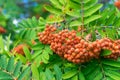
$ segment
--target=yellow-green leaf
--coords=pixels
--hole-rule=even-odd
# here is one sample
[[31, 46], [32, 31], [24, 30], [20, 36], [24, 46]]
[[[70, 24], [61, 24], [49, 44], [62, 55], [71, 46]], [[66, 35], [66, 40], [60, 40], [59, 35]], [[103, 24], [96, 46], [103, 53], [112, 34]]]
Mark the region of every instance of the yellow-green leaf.
[[64, 74], [63, 75], [62, 77], [63, 79], [67, 79], [72, 77], [78, 73], [78, 71], [76, 70], [72, 70], [70, 71], [69, 71]]

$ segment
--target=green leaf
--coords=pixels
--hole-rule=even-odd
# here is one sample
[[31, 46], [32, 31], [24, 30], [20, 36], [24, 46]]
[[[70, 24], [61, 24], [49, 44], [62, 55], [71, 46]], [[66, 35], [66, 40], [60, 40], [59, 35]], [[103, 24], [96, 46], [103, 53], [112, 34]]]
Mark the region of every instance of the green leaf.
[[39, 70], [38, 72], [37, 66], [34, 65], [36, 64], [32, 64], [31, 67], [32, 73], [32, 77], [37, 80], [39, 80]]
[[118, 32], [118, 36], [120, 36], [120, 31], [116, 31]]
[[18, 78], [18, 80], [22, 80], [26, 74], [27, 74], [30, 69], [30, 67], [26, 67], [28, 68], [25, 68], [23, 72], [22, 72]]
[[76, 21], [72, 21], [70, 24], [70, 27], [77, 26], [83, 25], [82, 24], [82, 22], [78, 20], [74, 20]]
[[36, 44], [31, 48], [34, 50], [40, 50], [44, 48], [46, 46], [43, 44], [38, 44], [40, 43]]
[[46, 59], [43, 55], [42, 53], [41, 61], [47, 64], [48, 63], [48, 59]]
[[114, 33], [117, 33], [116, 28], [115, 30], [112, 26], [112, 28], [107, 28], [105, 29], [107, 33], [106, 33], [108, 37], [114, 40], [116, 40], [116, 38], [117, 34]]
[[71, 80], [78, 80], [78, 75], [76, 75], [72, 77]]
[[100, 9], [103, 5], [101, 4], [96, 4], [96, 5], [92, 7], [85, 11], [84, 16], [85, 17], [87, 17], [91, 15]]
[[50, 0], [51, 3], [57, 8], [62, 9], [62, 5], [58, 2], [60, 1], [54, 0]]
[[111, 74], [113, 74], [119, 77], [120, 77], [120, 72], [118, 71], [108, 70], [110, 71], [106, 70], [104, 71], [107, 72]]
[[31, 30], [26, 30], [26, 32], [24, 36], [22, 36], [26, 39], [30, 40], [31, 36], [30, 33], [31, 35]]
[[54, 65], [54, 69], [56, 76], [56, 80], [62, 80], [62, 74], [61, 70], [58, 65]]
[[31, 60], [31, 54], [28, 48], [25, 46], [23, 49], [26, 57], [30, 62]]
[[81, 17], [80, 11], [78, 10], [73, 10], [75, 9], [71, 10], [69, 9], [71, 8], [67, 8], [64, 10], [64, 14], [65, 13], [70, 16], [77, 17], [77, 18]]
[[18, 26], [19, 26], [23, 28], [26, 27], [24, 28], [29, 28], [29, 27], [26, 23], [28, 22], [26, 20], [22, 20], [21, 23], [20, 22]]
[[[89, 75], [90, 74], [98, 67], [98, 62], [97, 64], [94, 60], [93, 62], [89, 62], [84, 69], [81, 69], [84, 71], [82, 71], [85, 76]], [[88, 67], [89, 67], [89, 68], [88, 69]]]
[[85, 76], [84, 75], [80, 70], [79, 75], [79, 80], [85, 80]]
[[[25, 65], [21, 65], [23, 64], [19, 61], [17, 62], [16, 67], [14, 66], [15, 62], [14, 61], [14, 57], [12, 56], [13, 57], [9, 57], [11, 58], [7, 60], [6, 56], [2, 55], [0, 55], [0, 64], [1, 62], [0, 66], [0, 80], [11, 80], [15, 79], [22, 80], [23, 77], [24, 79], [24, 75], [25, 76], [27, 72], [30, 68], [28, 70], [28, 66], [27, 68], [23, 70], [23, 66]], [[6, 67], [7, 65], [7, 69]], [[1, 61], [1, 60], [2, 60], [3, 61]], [[14, 69], [14, 67], [15, 67], [15, 68]], [[22, 68], [21, 69], [21, 67], [22, 67]], [[22, 73], [22, 71], [23, 71], [23, 72]]]
[[53, 53], [53, 52], [48, 44], [47, 46], [46, 44], [45, 48], [45, 52], [46, 52], [52, 55]]
[[120, 62], [112, 60], [107, 59], [103, 59], [102, 62], [103, 64], [115, 67], [119, 67], [120, 69]]
[[115, 80], [108, 76], [102, 79], [106, 80], [104, 79], [109, 80]]
[[27, 18], [29, 19], [26, 19], [26, 23], [29, 28], [35, 27], [34, 26], [32, 23], [31, 19]]
[[59, 0], [59, 2], [63, 5], [67, 4], [66, 3], [66, 0]]
[[40, 72], [40, 79], [42, 80], [46, 80], [46, 77], [45, 72]]
[[109, 17], [110, 18], [106, 20], [106, 24], [104, 25], [108, 25], [113, 24], [114, 21], [116, 17], [115, 13], [114, 13]]
[[41, 55], [37, 56], [34, 60], [34, 63], [35, 61], [37, 68], [40, 64], [40, 62], [43, 62], [41, 58]]
[[102, 16], [98, 21], [99, 24], [105, 24], [106, 20], [105, 20], [108, 16], [108, 12], [110, 12], [110, 9], [108, 8], [106, 9], [105, 9], [101, 12], [100, 13], [101, 17]]
[[22, 61], [22, 63], [26, 64], [27, 60], [26, 57], [22, 56], [24, 55], [19, 54], [15, 55]]
[[3, 38], [4, 37], [0, 36], [0, 47], [3, 51], [4, 49], [4, 45]]
[[46, 23], [58, 23], [63, 21], [64, 20], [63, 17], [54, 15], [52, 18], [48, 17], [46, 21], [48, 22]]
[[85, 19], [84, 24], [87, 24], [91, 22], [96, 20], [97, 19], [101, 18], [101, 16], [99, 15], [93, 15], [89, 17], [90, 18]]
[[119, 80], [120, 78], [120, 76], [118, 76], [115, 74], [107, 72], [105, 72], [105, 74], [114, 80]]
[[48, 5], [47, 6], [46, 4], [45, 9], [50, 12], [55, 14], [60, 15], [62, 14], [61, 10], [60, 10]]
[[115, 19], [114, 25], [116, 26], [120, 26], [120, 20], [119, 17], [116, 21]]
[[38, 21], [37, 21], [36, 17], [32, 17], [32, 21], [33, 27], [36, 27], [38, 25]]
[[32, 56], [32, 60], [39, 56], [42, 52], [42, 50], [37, 50], [37, 52], [36, 50]]
[[30, 40], [34, 40], [36, 38], [36, 34], [37, 34], [35, 29], [31, 30], [30, 31], [29, 38]]
[[120, 69], [119, 67], [115, 67], [107, 65], [103, 65], [104, 70], [109, 70], [107, 71], [111, 70], [115, 71], [114, 70], [116, 71]]
[[20, 71], [21, 65], [22, 65], [21, 61], [18, 61], [16, 65], [15, 69], [13, 73], [15, 77], [17, 77]]
[[7, 68], [5, 69], [9, 72], [12, 72], [14, 68], [14, 57], [11, 57], [8, 62]]
[[0, 69], [0, 80], [13, 80], [13, 77], [7, 73], [6, 72], [2, 72]]
[[102, 72], [101, 72], [97, 74], [93, 80], [101, 80], [103, 76]]
[[86, 79], [89, 80], [93, 80], [97, 74], [101, 72], [99, 65], [98, 67], [93, 70], [95, 71], [93, 71], [86, 76]]
[[84, 4], [84, 10], [86, 10], [95, 5], [98, 1], [99, 0], [90, 0], [88, 3]]
[[71, 0], [69, 0], [67, 6], [72, 9], [75, 10], [76, 13], [78, 10], [79, 14], [80, 16], [80, 13], [81, 5]]
[[43, 55], [44, 59], [49, 60], [49, 56], [48, 51], [47, 53], [44, 49]]
[[64, 79], [67, 79], [72, 77], [78, 73], [78, 71], [76, 70], [73, 70], [69, 71], [62, 75], [63, 80]]
[[24, 30], [18, 34], [20, 34], [20, 39], [24, 38], [22, 37], [25, 36], [26, 32], [26, 31], [27, 30]]
[[9, 47], [10, 49], [10, 39], [11, 35], [10, 33], [8, 37], [7, 38], [7, 42], [6, 40], [7, 44], [6, 42], [7, 50], [10, 51]]
[[51, 70], [47, 68], [45, 72], [47, 79], [48, 80], [53, 80], [54, 77], [51, 71], [49, 71]]
[[[38, 21], [38, 23], [41, 29], [44, 29], [45, 28], [46, 20], [42, 17], [40, 17]], [[40, 26], [43, 25], [45, 27]]]
[[112, 51], [110, 50], [104, 49], [102, 50], [100, 55], [102, 56], [106, 56], [112, 54]]
[[90, 1], [92, 0], [83, 0], [82, 2], [78, 0], [72, 0], [78, 3], [88, 3]]
[[87, 3], [91, 0], [85, 0], [82, 2]]
[[0, 58], [0, 66], [2, 69], [6, 69], [7, 65], [6, 62], [7, 64], [7, 59], [5, 55], [2, 55]]
[[102, 38], [106, 37], [106, 33], [104, 32], [102, 31], [104, 30], [98, 30], [98, 31], [100, 34]]

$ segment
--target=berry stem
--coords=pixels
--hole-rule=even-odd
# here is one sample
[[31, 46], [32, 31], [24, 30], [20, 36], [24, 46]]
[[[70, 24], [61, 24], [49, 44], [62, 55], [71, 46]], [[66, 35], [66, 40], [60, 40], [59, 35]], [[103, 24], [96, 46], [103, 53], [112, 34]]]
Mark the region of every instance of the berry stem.
[[104, 71], [103, 66], [100, 59], [98, 59], [99, 64], [101, 68], [104, 80], [106, 80], [105, 72]]
[[80, 0], [81, 2], [81, 14], [82, 22], [82, 26], [81, 37], [85, 36], [84, 35], [84, 29], [83, 31], [84, 27], [84, 3], [83, 2], [85, 1], [81, 0]]

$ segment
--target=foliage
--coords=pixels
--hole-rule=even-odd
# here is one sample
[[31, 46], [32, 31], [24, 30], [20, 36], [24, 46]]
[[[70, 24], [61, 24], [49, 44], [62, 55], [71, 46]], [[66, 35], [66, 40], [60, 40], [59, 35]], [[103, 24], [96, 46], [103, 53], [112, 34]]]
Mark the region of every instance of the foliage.
[[[19, 23], [18, 28], [16, 28], [17, 31], [21, 31], [19, 32], [19, 36], [18, 36], [19, 40], [26, 42], [26, 41], [28, 42], [29, 41], [36, 39], [38, 37], [36, 36], [38, 32], [41, 32], [44, 29], [44, 26], [46, 23], [46, 21], [42, 17], [39, 18], [39, 20], [36, 19], [35, 17], [32, 17], [32, 19], [23, 20], [23, 21]], [[27, 41], [27, 40], [29, 40]]]
[[[102, 7], [102, 4], [98, 4], [97, 2], [99, 1], [95, 0], [91, 0], [93, 1], [89, 0], [83, 0], [79, 1], [75, 0], [70, 0], [64, 1], [60, 0], [58, 1], [54, 0], [50, 0], [52, 4], [54, 5], [52, 6], [45, 6], [46, 9], [57, 16], [61, 16], [66, 17], [62, 20], [60, 21], [64, 21], [69, 22], [68, 24], [70, 25], [67, 25], [71, 27], [83, 25], [84, 23], [84, 25], [88, 24], [93, 21], [95, 21], [95, 20], [100, 18], [102, 16], [98, 14], [95, 13]], [[85, 18], [83, 22], [83, 17]], [[53, 6], [56, 5], [58, 6]], [[67, 18], [68, 16], [68, 20]], [[58, 22], [57, 20], [56, 22]], [[69, 18], [70, 17], [72, 18]]]
[[[58, 30], [66, 29], [66, 28], [70, 30], [76, 30], [78, 36], [82, 36], [85, 40], [86, 35], [91, 34], [92, 34], [92, 41], [106, 37], [108, 37], [112, 39], [113, 40], [120, 39], [120, 32], [119, 28], [120, 24], [120, 14], [119, 10], [112, 5], [112, 8], [108, 7], [104, 9], [103, 4], [99, 3], [98, 4], [98, 0], [48, 0], [52, 3], [51, 4], [47, 4], [44, 6], [46, 10], [50, 12], [51, 13], [47, 18], [39, 17], [39, 20], [35, 17], [30, 18], [22, 20], [15, 28], [14, 26], [15, 35], [10, 35], [6, 37], [0, 36], [0, 67], [0, 79], [15, 79], [22, 80], [23, 78], [27, 80], [33, 79], [34, 80], [119, 80], [120, 76], [120, 61], [118, 57], [118, 60], [105, 59], [104, 56], [112, 54], [110, 50], [103, 50], [102, 49], [101, 54], [99, 59], [94, 59], [88, 62], [80, 64], [75, 64], [68, 61], [62, 58], [61, 58], [52, 51], [49, 45], [41, 43], [38, 38], [38, 32], [42, 32], [44, 29], [46, 24], [51, 24], [58, 28]], [[23, 47], [24, 55], [22, 55], [15, 53], [11, 52], [11, 49], [15, 47], [16, 45], [24, 43], [28, 45], [29, 47]], [[4, 20], [0, 24], [5, 25], [4, 21], [6, 20], [4, 17], [0, 20]], [[83, 28], [81, 31], [77, 31], [80, 28], [78, 27]], [[4, 4], [4, 0], [0, 1]], [[37, 15], [37, 9], [33, 9], [35, 10]], [[32, 41], [35, 41], [35, 44], [32, 43]], [[12, 40], [11, 41], [12, 38], [16, 38]], [[10, 0], [11, 4], [14, 4], [11, 2]], [[5, 8], [9, 9], [8, 7]], [[26, 73], [29, 72], [29, 74]]]
[[5, 80], [10, 80], [10, 79], [14, 80], [12, 79], [17, 80], [15, 79], [22, 80], [23, 79], [30, 69], [30, 67], [23, 68], [22, 66], [23, 66], [21, 62], [22, 61], [16, 61], [18, 62], [14, 61], [14, 57], [13, 56], [9, 58], [11, 59], [6, 59], [8, 58], [4, 55], [0, 55], [0, 64], [1, 62], [0, 67], [0, 79]]

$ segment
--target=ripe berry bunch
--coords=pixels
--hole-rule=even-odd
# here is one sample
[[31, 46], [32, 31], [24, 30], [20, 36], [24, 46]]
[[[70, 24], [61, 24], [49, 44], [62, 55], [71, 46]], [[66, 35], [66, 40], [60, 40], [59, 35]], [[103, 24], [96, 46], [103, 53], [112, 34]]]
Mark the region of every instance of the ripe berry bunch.
[[86, 47], [88, 47], [88, 43], [84, 40], [79, 37], [76, 36], [76, 32], [74, 31], [62, 30], [62, 31], [58, 33], [53, 41], [55, 42], [52, 42], [50, 46], [53, 51], [62, 57], [63, 57], [69, 61], [73, 62], [74, 63], [80, 63], [88, 61], [93, 57], [93, 54], [89, 53], [89, 50], [88, 52]]
[[120, 40], [114, 41], [111, 40], [107, 38], [102, 38], [104, 39], [97, 40], [93, 42], [88, 42], [80, 37], [76, 36], [76, 31], [72, 30], [72, 31], [67, 30], [63, 30], [58, 32], [55, 30], [57, 29], [53, 27], [55, 26], [51, 26], [47, 25], [45, 29], [45, 31], [42, 31], [44, 32], [39, 34], [39, 39], [42, 43], [46, 44], [50, 44], [51, 49], [57, 54], [62, 57], [66, 59], [71, 62], [76, 63], [81, 63], [86, 62], [92, 59], [93, 58], [99, 58], [101, 50], [103, 49], [107, 49], [112, 51], [112, 54], [108, 56], [105, 56], [105, 58], [110, 58], [115, 59], [119, 57], [120, 55]]
[[0, 27], [0, 34], [6, 33], [6, 30], [2, 27]]
[[120, 8], [120, 0], [119, 0], [115, 2], [114, 4], [119, 10]]
[[120, 55], [120, 40], [113, 41], [107, 38], [103, 39], [101, 39], [101, 48], [103, 49], [107, 49], [112, 51], [113, 52], [109, 55], [104, 57], [106, 58], [117, 59]]
[[88, 50], [92, 55], [93, 53], [93, 58], [99, 58], [100, 52], [101, 50], [99, 40], [97, 40], [93, 42], [89, 42], [88, 49]]
[[39, 39], [43, 44], [51, 44], [52, 40], [53, 42], [54, 34], [52, 34], [55, 30], [56, 32], [56, 28], [51, 25], [52, 26], [47, 25], [46, 26], [45, 30], [41, 33], [38, 33]]
[[90, 50], [88, 47], [89, 45], [89, 43], [88, 43], [84, 40], [76, 36], [75, 38], [69, 41], [68, 39], [65, 44], [66, 44], [65, 48], [66, 46], [64, 53], [65, 51], [64, 55], [64, 59], [65, 58], [69, 61], [73, 62], [74, 63], [81, 63], [89, 61], [92, 57], [93, 59], [93, 53], [90, 53], [89, 49]]
[[28, 46], [25, 44], [21, 44], [17, 46], [11, 51], [22, 55], [25, 55], [23, 49], [24, 46]]

